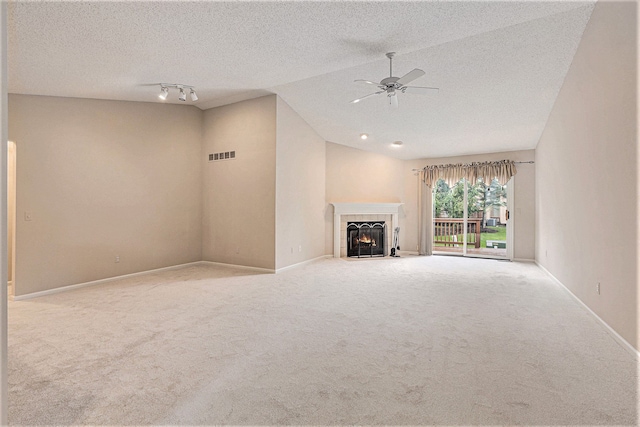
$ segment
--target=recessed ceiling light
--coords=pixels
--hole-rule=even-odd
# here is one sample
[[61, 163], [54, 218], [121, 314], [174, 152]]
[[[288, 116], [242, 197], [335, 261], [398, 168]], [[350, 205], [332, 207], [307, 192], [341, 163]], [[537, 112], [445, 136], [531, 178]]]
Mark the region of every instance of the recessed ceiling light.
[[360, 137], [362, 140], [366, 140], [368, 138], [368, 134], [364, 133], [362, 133], [361, 135], [360, 133]]
[[402, 146], [403, 142], [401, 141], [394, 141], [392, 144], [392, 146], [397, 148], [398, 147]]

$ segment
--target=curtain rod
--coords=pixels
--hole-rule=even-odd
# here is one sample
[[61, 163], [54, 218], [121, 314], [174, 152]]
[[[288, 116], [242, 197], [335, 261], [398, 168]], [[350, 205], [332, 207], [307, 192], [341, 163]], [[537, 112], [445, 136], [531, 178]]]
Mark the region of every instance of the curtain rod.
[[[536, 162], [532, 161], [515, 161], [512, 163], [517, 164], [533, 164]], [[419, 171], [423, 170], [427, 168], [427, 166], [425, 166], [425, 167], [417, 169], [412, 169], [412, 171]], [[467, 165], [471, 165], [469, 164], [464, 164]]]

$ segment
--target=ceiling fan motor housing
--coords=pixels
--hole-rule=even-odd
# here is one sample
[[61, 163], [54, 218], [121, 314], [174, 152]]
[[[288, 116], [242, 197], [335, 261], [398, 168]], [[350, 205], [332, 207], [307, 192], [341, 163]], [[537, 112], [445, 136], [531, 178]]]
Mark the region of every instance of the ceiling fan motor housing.
[[387, 77], [380, 82], [380, 85], [385, 86], [396, 86], [396, 82], [400, 79], [397, 77]]
[[387, 91], [388, 96], [392, 96], [395, 95], [395, 91], [401, 89], [403, 85], [396, 83], [399, 78], [397, 77], [387, 77], [380, 82], [380, 88]]

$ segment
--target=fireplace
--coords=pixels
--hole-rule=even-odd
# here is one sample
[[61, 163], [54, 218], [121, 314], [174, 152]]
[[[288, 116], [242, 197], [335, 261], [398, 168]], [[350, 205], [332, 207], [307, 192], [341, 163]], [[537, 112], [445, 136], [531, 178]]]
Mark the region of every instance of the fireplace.
[[385, 221], [378, 221], [374, 222], [347, 222], [347, 257], [365, 257], [384, 256], [384, 251]]
[[358, 221], [379, 222], [386, 221], [384, 239], [383, 254], [389, 254], [392, 238], [390, 231], [399, 226], [399, 210], [403, 203], [344, 203], [330, 202], [333, 207], [333, 257], [338, 258], [347, 256], [347, 223]]

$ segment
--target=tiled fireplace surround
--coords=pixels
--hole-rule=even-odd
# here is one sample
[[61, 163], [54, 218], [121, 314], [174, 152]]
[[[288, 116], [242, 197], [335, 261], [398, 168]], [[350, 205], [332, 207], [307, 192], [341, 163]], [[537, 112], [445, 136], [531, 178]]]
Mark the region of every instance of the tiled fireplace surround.
[[333, 255], [337, 258], [346, 256], [346, 228], [348, 222], [370, 221], [374, 222], [379, 221], [385, 221], [385, 245], [384, 252], [385, 256], [389, 255], [390, 250], [393, 239], [393, 231], [398, 225], [398, 216], [399, 208], [403, 203], [331, 203], [334, 207], [334, 246]]

